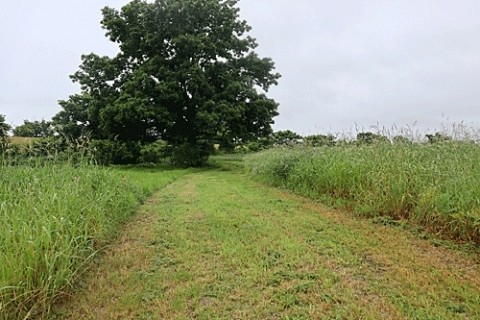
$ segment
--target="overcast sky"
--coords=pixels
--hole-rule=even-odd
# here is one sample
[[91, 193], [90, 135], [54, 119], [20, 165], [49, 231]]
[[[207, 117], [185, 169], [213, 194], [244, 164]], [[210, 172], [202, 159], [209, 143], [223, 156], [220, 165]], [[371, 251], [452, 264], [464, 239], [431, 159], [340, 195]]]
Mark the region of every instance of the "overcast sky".
[[[368, 130], [372, 125], [388, 128], [413, 126], [425, 130], [438, 130], [444, 124], [464, 122], [467, 126], [480, 127], [480, 0], [423, 1], [297, 0], [239, 0], [240, 14], [253, 28], [250, 34], [257, 39], [259, 46], [256, 50], [262, 56], [269, 56], [276, 62], [277, 71], [283, 75], [278, 86], [270, 90], [269, 95], [280, 103], [280, 116], [276, 118], [275, 130], [291, 129], [303, 135], [318, 133], [332, 133], [362, 129]], [[117, 48], [104, 37], [105, 31], [100, 28], [101, 7], [108, 6], [119, 8], [129, 0], [0, 0], [0, 114], [5, 114], [9, 123], [17, 126], [25, 119], [34, 120], [49, 119], [60, 110], [57, 101], [79, 91], [78, 86], [67, 77], [78, 69], [81, 54], [93, 52], [102, 55], [115, 55]]]

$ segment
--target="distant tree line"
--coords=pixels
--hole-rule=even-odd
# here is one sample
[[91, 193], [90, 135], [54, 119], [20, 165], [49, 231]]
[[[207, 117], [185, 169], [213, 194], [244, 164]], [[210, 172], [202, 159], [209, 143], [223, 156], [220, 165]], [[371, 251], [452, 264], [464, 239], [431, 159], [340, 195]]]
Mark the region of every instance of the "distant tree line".
[[[277, 131], [266, 137], [253, 142], [249, 142], [241, 146], [249, 151], [257, 151], [275, 146], [281, 146], [285, 147], [292, 146], [321, 147], [331, 147], [339, 145], [353, 144], [354, 145], [371, 145], [383, 143], [406, 144], [415, 142], [414, 140], [406, 136], [398, 135], [391, 137], [377, 133], [371, 132], [358, 132], [354, 139], [338, 139], [335, 135], [329, 134], [316, 134], [304, 136], [290, 130], [284, 130], [280, 131]], [[445, 133], [437, 132], [433, 134], [425, 134], [425, 141], [430, 144], [452, 141], [454, 139]]]
[[30, 137], [43, 138], [50, 137], [54, 135], [54, 129], [51, 121], [44, 121], [46, 120], [38, 121], [32, 121], [24, 120], [23, 124], [13, 128], [13, 135], [20, 137]]
[[[171, 157], [171, 148], [168, 142], [161, 139], [145, 144], [133, 141], [98, 140], [86, 138], [80, 135], [75, 140], [68, 136], [66, 132], [74, 134], [80, 128], [73, 125], [66, 128], [62, 125], [65, 123], [57, 119], [65, 113], [59, 113], [51, 120], [32, 121], [26, 120], [20, 125], [13, 128], [6, 121], [5, 116], [0, 114], [0, 151], [13, 155], [34, 156], [48, 156], [62, 154], [80, 154], [87, 155], [101, 164], [155, 163]], [[368, 132], [358, 132], [354, 139], [341, 139], [331, 134], [316, 134], [303, 136], [291, 130], [280, 130], [258, 138], [244, 141], [240, 139], [216, 144], [216, 152], [226, 153], [235, 152], [255, 152], [273, 147], [292, 147], [296, 146], [315, 147], [332, 147], [342, 145], [371, 145], [383, 143], [406, 144], [417, 143], [410, 138], [400, 135], [389, 137], [378, 133]], [[425, 142], [431, 144], [453, 141], [452, 137], [444, 133], [437, 132], [433, 134], [425, 134]], [[9, 140], [9, 133], [16, 137], [25, 137], [32, 138], [31, 143], [25, 146], [12, 145]]]

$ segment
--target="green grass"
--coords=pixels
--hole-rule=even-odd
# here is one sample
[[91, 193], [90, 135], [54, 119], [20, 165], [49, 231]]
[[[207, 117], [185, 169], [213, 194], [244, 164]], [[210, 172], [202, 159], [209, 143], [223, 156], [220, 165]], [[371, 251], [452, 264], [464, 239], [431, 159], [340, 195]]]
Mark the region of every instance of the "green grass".
[[209, 163], [210, 167], [218, 168], [222, 168], [223, 170], [232, 171], [241, 171], [243, 168], [243, 163], [245, 155], [243, 154], [224, 154], [222, 155], [215, 155], [210, 157], [209, 159]]
[[[218, 157], [214, 162], [220, 169], [197, 172], [159, 167], [121, 167], [107, 168], [79, 165], [2, 166], [0, 171], [0, 319], [46, 318], [51, 319], [115, 319], [233, 319], [474, 319], [480, 317], [478, 249], [467, 252], [438, 247], [390, 225], [395, 222], [381, 215], [411, 220], [448, 235], [464, 239], [477, 239], [461, 221], [467, 221], [459, 208], [470, 208], [478, 222], [474, 198], [478, 200], [478, 156], [475, 144], [438, 145], [372, 146], [297, 150], [273, 150], [248, 157], [245, 164], [256, 178], [316, 198], [320, 198], [374, 217], [377, 224], [329, 210], [315, 202], [251, 181], [236, 172], [241, 162], [240, 157]], [[438, 201], [427, 190], [456, 195], [453, 203]], [[398, 201], [405, 190], [412, 197]], [[460, 211], [441, 212], [448, 205]], [[391, 196], [386, 190], [396, 190]]]
[[11, 144], [17, 145], [21, 147], [25, 147], [32, 144], [34, 142], [39, 140], [39, 138], [25, 137], [20, 137], [14, 136], [9, 138]]
[[129, 219], [136, 206], [155, 190], [167, 184], [187, 172], [186, 170], [126, 169], [108, 169], [92, 166], [73, 166], [58, 164], [47, 164], [36, 166], [0, 166], [0, 319], [22, 319], [31, 316], [48, 314], [52, 302], [62, 293], [69, 290], [81, 272], [87, 268], [92, 257], [109, 243], [117, 233], [119, 226]]
[[475, 256], [435, 247], [398, 228], [373, 224], [364, 219], [353, 219], [348, 215], [332, 211], [314, 202], [252, 181], [239, 174], [223, 170], [210, 170], [181, 177], [152, 197], [125, 228], [122, 235], [93, 268], [77, 293], [54, 310], [52, 319], [73, 319], [81, 315], [83, 319], [405, 319], [477, 319], [480, 315], [480, 270]]
[[473, 143], [450, 142], [430, 145], [422, 144], [380, 144], [359, 146], [349, 145], [327, 148], [274, 149], [248, 156], [245, 162], [247, 169], [252, 176], [273, 185], [288, 188], [300, 194], [325, 201], [336, 206], [352, 210], [368, 217], [387, 216], [394, 219], [407, 220], [422, 226], [429, 231], [451, 238], [480, 243], [480, 164], [480, 147]]

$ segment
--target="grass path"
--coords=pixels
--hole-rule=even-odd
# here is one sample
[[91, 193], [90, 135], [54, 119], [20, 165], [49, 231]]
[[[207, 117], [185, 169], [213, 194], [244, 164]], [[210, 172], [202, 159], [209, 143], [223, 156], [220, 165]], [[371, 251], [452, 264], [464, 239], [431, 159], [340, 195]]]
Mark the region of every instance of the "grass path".
[[333, 211], [309, 200], [252, 182], [240, 175], [222, 171], [214, 170], [190, 174], [176, 181], [156, 194], [141, 209], [135, 220], [127, 225], [123, 234], [92, 270], [77, 294], [56, 309], [52, 318], [65, 319], [480, 319], [480, 270], [478, 253], [467, 254], [436, 246], [398, 228], [378, 225]]

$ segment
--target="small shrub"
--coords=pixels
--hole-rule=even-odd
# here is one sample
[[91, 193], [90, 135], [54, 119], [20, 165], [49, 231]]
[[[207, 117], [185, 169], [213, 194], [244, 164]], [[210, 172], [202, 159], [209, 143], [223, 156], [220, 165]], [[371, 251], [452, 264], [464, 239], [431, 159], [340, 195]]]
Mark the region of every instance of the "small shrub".
[[167, 151], [168, 146], [166, 142], [162, 140], [159, 140], [153, 143], [147, 144], [141, 147], [140, 152], [139, 163], [158, 163], [163, 159], [167, 157]]
[[111, 164], [129, 164], [136, 163], [140, 156], [140, 152], [141, 148], [140, 143], [132, 141], [124, 142], [126, 141], [106, 140], [92, 140], [89, 147], [94, 159], [100, 164], [106, 165]]
[[170, 158], [173, 165], [183, 167], [199, 167], [203, 165], [207, 162], [208, 158], [213, 152], [213, 145], [206, 143], [201, 143], [194, 145], [187, 143], [172, 147], [171, 154]]

